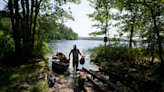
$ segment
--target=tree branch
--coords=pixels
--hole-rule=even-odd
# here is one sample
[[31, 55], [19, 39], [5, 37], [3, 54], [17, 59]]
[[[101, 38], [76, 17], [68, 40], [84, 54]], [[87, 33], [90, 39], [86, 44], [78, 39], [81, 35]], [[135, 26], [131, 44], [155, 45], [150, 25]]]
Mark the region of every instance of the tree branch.
[[29, 27], [30, 27], [29, 24], [30, 26], [29, 21], [29, 0], [26, 0], [26, 8], [27, 12], [26, 17], [26, 23], [27, 21], [26, 25], [27, 29], [26, 27], [26, 35], [27, 39], [26, 37], [27, 43], [29, 43], [30, 36], [29, 35], [29, 30], [30, 32]]
[[31, 52], [33, 50], [35, 38], [35, 31], [37, 18], [39, 11], [40, 5], [42, 0], [40, 0], [39, 4], [38, 1], [39, 0], [36, 0], [36, 7], [35, 12], [34, 25], [33, 30], [32, 41], [32, 45]]
[[32, 28], [31, 30], [32, 23], [33, 19], [32, 21], [33, 17], [33, 12], [34, 4], [34, 0], [32, 0], [31, 5], [31, 12], [30, 25], [30, 31], [29, 29], [30, 33], [30, 37], [31, 36], [31, 32]]
[[144, 1], [144, 3], [149, 9], [150, 7], [146, 2], [145, 0]]
[[13, 13], [13, 7], [12, 0], [9, 0], [8, 6], [10, 11], [10, 16], [12, 24], [12, 30], [14, 30], [15, 22], [14, 16]]
[[24, 0], [21, 0], [21, 3], [23, 11], [23, 21], [21, 22], [24, 29], [22, 29], [23, 31], [24, 36], [23, 37], [23, 41], [26, 42], [26, 20], [25, 16], [26, 18], [25, 11]]
[[3, 1], [8, 4], [8, 2], [4, 0]]

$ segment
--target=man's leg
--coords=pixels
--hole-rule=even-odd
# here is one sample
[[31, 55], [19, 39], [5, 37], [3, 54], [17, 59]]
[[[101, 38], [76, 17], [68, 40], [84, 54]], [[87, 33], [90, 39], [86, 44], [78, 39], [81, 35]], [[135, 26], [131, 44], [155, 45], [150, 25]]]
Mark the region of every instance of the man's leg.
[[75, 72], [75, 62], [73, 60], [73, 66]]
[[76, 70], [77, 72], [78, 64], [78, 60], [76, 63]]

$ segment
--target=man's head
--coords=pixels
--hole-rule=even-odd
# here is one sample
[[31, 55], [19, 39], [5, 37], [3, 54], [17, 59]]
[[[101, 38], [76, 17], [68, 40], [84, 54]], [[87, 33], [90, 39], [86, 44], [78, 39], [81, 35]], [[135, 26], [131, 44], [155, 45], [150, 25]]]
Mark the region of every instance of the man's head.
[[73, 47], [76, 51], [76, 45], [73, 45]]

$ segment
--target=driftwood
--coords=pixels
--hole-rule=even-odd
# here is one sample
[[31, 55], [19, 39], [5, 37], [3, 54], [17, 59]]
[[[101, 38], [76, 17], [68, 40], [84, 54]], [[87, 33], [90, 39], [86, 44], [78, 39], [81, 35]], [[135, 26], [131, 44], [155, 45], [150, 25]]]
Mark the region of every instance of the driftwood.
[[84, 88], [84, 83], [87, 77], [88, 81], [92, 82], [92, 83], [96, 88], [99, 92], [107, 92], [101, 88], [101, 87], [97, 85], [98, 84], [94, 82], [91, 78], [87, 76], [85, 72], [82, 70], [78, 70], [82, 72], [80, 72], [79, 81], [79, 86], [80, 88]]
[[99, 92], [108, 92], [104, 90], [96, 83], [89, 77], [87, 75], [87, 79], [92, 82]]
[[104, 69], [101, 69], [99, 68], [100, 71], [103, 72], [111, 77], [117, 79], [115, 80], [119, 81], [130, 88], [136, 92], [140, 92], [139, 89], [137, 89], [133, 84], [132, 86], [132, 81], [121, 76], [114, 73], [108, 71]]
[[86, 68], [82, 68], [83, 70], [90, 74], [94, 77], [96, 78], [100, 81], [102, 81], [102, 82], [107, 84], [112, 88], [119, 92], [124, 92], [113, 83], [109, 81], [101, 75], [95, 72], [95, 71], [84, 69]]
[[131, 83], [132, 85], [132, 81], [123, 77], [112, 72], [110, 72], [104, 69], [99, 68], [100, 71], [103, 72], [108, 75], [114, 78], [126, 81], [127, 83]]

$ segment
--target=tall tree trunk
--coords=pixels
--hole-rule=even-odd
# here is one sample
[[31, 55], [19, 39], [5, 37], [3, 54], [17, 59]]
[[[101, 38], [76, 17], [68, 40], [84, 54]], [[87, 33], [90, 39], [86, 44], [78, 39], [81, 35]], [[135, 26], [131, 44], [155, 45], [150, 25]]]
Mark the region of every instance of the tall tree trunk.
[[155, 42], [155, 35], [154, 31], [155, 33], [155, 29], [154, 27], [153, 37], [152, 42], [153, 40], [152, 45], [152, 49], [151, 53], [152, 59], [151, 64], [153, 64], [154, 60], [154, 54]]
[[31, 53], [32, 53], [34, 45], [35, 39], [35, 35], [36, 25], [37, 17], [39, 12], [39, 8], [42, 0], [40, 0], [40, 2], [37, 1], [39, 0], [36, 0], [36, 4], [35, 13], [34, 24], [32, 37], [31, 42], [32, 40], [31, 49]]
[[151, 53], [152, 59], [151, 64], [153, 64], [154, 60], [154, 48], [155, 42], [153, 42], [153, 45]]
[[132, 48], [132, 43], [133, 31], [133, 25], [132, 25], [131, 29], [130, 33], [131, 32], [130, 36], [129, 47]]
[[151, 64], [153, 64], [154, 60], [154, 47], [153, 47], [151, 55], [152, 57]]
[[26, 12], [27, 10], [26, 15], [26, 35], [27, 45], [29, 48], [30, 37], [30, 33], [29, 35], [30, 31], [29, 33], [30, 29], [29, 30], [30, 26], [29, 15], [29, 0], [26, 0]]
[[[159, 51], [158, 52], [161, 62], [160, 71], [160, 75], [159, 82], [161, 82], [164, 76], [163, 70], [164, 64], [164, 62], [162, 56], [163, 51], [162, 50], [161, 40], [161, 36], [159, 34], [159, 30], [156, 23], [156, 16], [154, 14], [153, 10], [151, 9], [152, 18], [154, 23], [154, 28], [155, 26], [157, 36], [158, 48]], [[160, 88], [162, 88], [162, 86], [160, 83]]]
[[29, 14], [30, 10], [29, 9], [29, 0], [26, 0], [26, 50], [27, 48], [26, 52], [29, 57], [31, 52], [30, 47], [31, 47], [30, 40], [30, 36], [31, 38], [30, 33], [30, 21], [29, 16], [30, 18]]
[[15, 48], [17, 56], [19, 56], [21, 51], [21, 44], [20, 40], [21, 42], [20, 37], [20, 32], [19, 19], [20, 18], [19, 13], [18, 0], [14, 0], [15, 12], [15, 16], [16, 22], [15, 23], [15, 27], [13, 31], [14, 31], [15, 44]]
[[159, 34], [159, 30], [156, 23], [156, 16], [153, 14], [155, 14], [153, 9], [151, 8], [153, 7], [151, 7], [147, 4], [145, 0], [144, 0], [144, 4], [150, 9], [152, 17], [154, 23], [154, 27], [156, 30], [157, 37], [158, 47], [159, 50], [158, 53], [160, 57], [161, 63], [161, 67], [160, 65], [161, 69], [162, 69], [164, 65], [164, 61], [162, 57], [162, 52], [163, 54], [161, 42], [161, 38]]
[[[14, 32], [15, 28], [15, 21], [13, 13], [13, 7], [12, 0], [9, 0], [8, 6], [10, 11], [10, 16], [12, 25], [12, 29]], [[14, 39], [15, 39], [15, 38], [14, 37]]]
[[[108, 14], [109, 16], [108, 9], [108, 4], [109, 3], [105, 2], [106, 6], [105, 4], [106, 8], [106, 26], [105, 33], [105, 37], [107, 37], [108, 25]], [[106, 42], [108, 41], [105, 41], [105, 60], [108, 61], [109, 59], [107, 56], [107, 51]]]
[[21, 3], [23, 11], [23, 20], [21, 21], [22, 25], [23, 35], [23, 42], [25, 45], [26, 41], [26, 18], [25, 11], [24, 0], [21, 0]]
[[151, 8], [152, 19], [153, 17], [154, 26], [156, 30], [157, 38], [158, 42], [157, 40], [158, 43], [158, 47], [159, 51], [158, 52], [160, 57], [161, 63], [161, 68], [163, 68], [164, 64], [164, 62], [162, 56], [163, 51], [162, 51], [161, 38], [159, 34], [159, 30], [156, 23], [156, 18], [154, 14], [152, 9]]
[[33, 12], [34, 4], [34, 0], [32, 0], [31, 5], [31, 13], [30, 17], [31, 15], [30, 22], [30, 29], [29, 27], [30, 31], [29, 29], [30, 33], [29, 31], [30, 38], [31, 36], [31, 29], [32, 31], [31, 27], [33, 22]]

